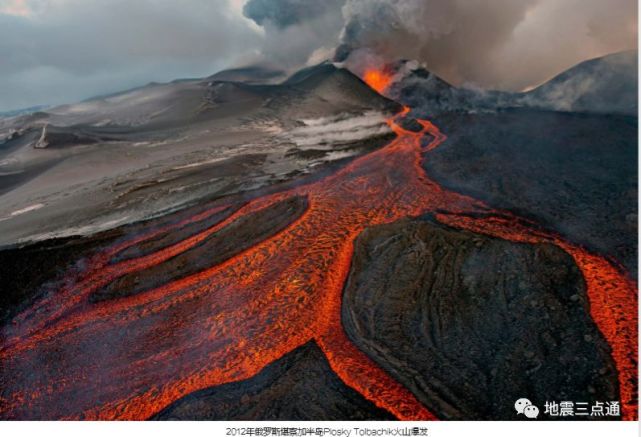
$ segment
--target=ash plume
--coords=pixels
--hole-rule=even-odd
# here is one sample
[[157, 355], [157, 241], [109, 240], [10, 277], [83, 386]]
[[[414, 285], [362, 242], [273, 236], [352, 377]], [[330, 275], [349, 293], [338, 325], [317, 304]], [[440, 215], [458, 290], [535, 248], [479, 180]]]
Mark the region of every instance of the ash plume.
[[590, 0], [559, 2], [555, 0], [490, 0], [483, 2], [456, 0], [348, 0], [343, 9], [345, 23], [335, 57], [336, 61], [347, 61], [348, 68], [360, 70], [363, 59], [385, 63], [406, 59], [415, 59], [428, 70], [457, 86], [470, 84], [487, 89], [518, 91], [538, 85], [562, 71], [582, 61], [609, 53], [636, 48], [637, 20], [637, 6], [635, 0], [616, 0], [609, 2]]
[[264, 37], [261, 61], [277, 65], [281, 68], [295, 68], [305, 64], [317, 63], [331, 57], [338, 40], [344, 22], [341, 9], [346, 0], [250, 0], [243, 6], [243, 14], [264, 29]]
[[341, 7], [345, 0], [330, 0], [322, 2], [305, 0], [250, 0], [243, 6], [243, 12], [246, 17], [252, 19], [259, 25], [263, 25], [269, 23], [281, 29], [307, 21], [311, 21], [331, 11]]
[[0, 85], [0, 111], [65, 103], [155, 82], [169, 81], [177, 78], [204, 77], [224, 68], [259, 65], [289, 72], [330, 59], [347, 60], [347, 67], [358, 74], [367, 62], [382, 65], [404, 59], [415, 60], [426, 69], [454, 85], [509, 91], [532, 89], [581, 61], [637, 48], [637, 3], [633, 0], [387, 0], [196, 0], [185, 7], [179, 2], [152, 0], [106, 2], [75, 0], [0, 0], [0, 72], [5, 80]]

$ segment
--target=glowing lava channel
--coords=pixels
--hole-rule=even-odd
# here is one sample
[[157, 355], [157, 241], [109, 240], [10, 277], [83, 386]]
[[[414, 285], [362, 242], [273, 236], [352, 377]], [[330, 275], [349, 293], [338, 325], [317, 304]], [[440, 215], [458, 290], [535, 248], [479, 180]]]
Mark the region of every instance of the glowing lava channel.
[[[71, 273], [65, 287], [23, 313], [3, 330], [0, 345], [0, 417], [7, 419], [147, 419], [184, 395], [203, 388], [250, 378], [270, 363], [311, 340], [316, 340], [339, 377], [369, 400], [404, 420], [427, 420], [436, 418], [406, 389], [349, 342], [341, 324], [341, 294], [350, 268], [354, 240], [365, 228], [431, 212], [445, 224], [515, 241], [552, 242], [572, 254], [587, 280], [592, 316], [611, 346], [619, 376], [624, 418], [636, 419], [637, 285], [609, 262], [549, 233], [543, 233], [504, 213], [495, 212], [479, 201], [444, 189], [426, 176], [421, 164], [423, 153], [438, 146], [446, 137], [430, 122], [419, 119], [420, 133], [403, 129], [396, 122], [407, 114], [407, 109], [388, 122], [398, 137], [384, 148], [356, 159], [336, 173], [318, 181], [250, 201], [221, 222], [168, 247], [141, 257], [110, 264], [110, 260], [124, 249], [188, 223], [201, 220], [227, 207], [221, 204], [193, 218], [109, 248], [91, 260], [85, 273]], [[198, 273], [136, 295], [89, 304], [89, 294], [121, 276], [159, 264], [187, 250], [240, 217], [296, 195], [307, 196], [309, 209], [282, 231], [231, 258]], [[426, 147], [420, 145], [424, 136], [433, 138]]]

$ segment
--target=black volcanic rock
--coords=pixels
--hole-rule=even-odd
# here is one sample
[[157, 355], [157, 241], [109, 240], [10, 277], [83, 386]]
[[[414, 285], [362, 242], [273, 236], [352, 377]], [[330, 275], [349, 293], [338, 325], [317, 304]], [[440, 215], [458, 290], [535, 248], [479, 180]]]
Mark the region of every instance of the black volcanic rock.
[[[2, 289], [0, 296], [0, 327], [4, 326], [17, 314], [41, 297], [59, 289], [64, 281], [65, 277], [82, 270], [86, 267], [88, 259], [102, 248], [110, 246], [127, 235], [131, 237], [155, 228], [174, 224], [206, 209], [206, 203], [173, 214], [105, 231], [89, 236], [75, 236], [63, 238], [55, 238], [33, 243], [4, 247], [0, 250], [0, 282]], [[115, 262], [143, 255], [176, 242], [227, 216], [238, 208], [240, 203], [213, 215], [209, 220], [188, 225], [131, 247], [117, 254]]]
[[618, 399], [617, 376], [608, 346], [590, 317], [584, 282], [580, 272], [569, 255], [555, 246], [518, 244], [452, 229], [428, 220], [417, 219], [369, 228], [357, 239], [351, 272], [344, 290], [342, 318], [347, 334], [356, 345], [409, 389], [439, 418], [474, 420], [518, 419], [513, 404], [519, 398], [528, 398], [543, 411], [544, 402], [553, 400], [598, 401]]
[[392, 112], [397, 112], [401, 110], [401, 105], [380, 95], [358, 77], [345, 68], [339, 68], [331, 63], [324, 63], [303, 69], [288, 78], [283, 84], [307, 97], [313, 96], [327, 104], [344, 108], [343, 110], [365, 109], [384, 110]]
[[188, 395], [169, 406], [151, 419], [155, 420], [395, 420], [391, 414], [377, 407], [357, 392], [347, 386], [334, 374], [322, 352], [314, 342], [302, 346], [267, 366], [258, 374], [250, 379], [201, 390]]
[[454, 86], [430, 71], [411, 62], [403, 60], [393, 64], [389, 67], [391, 72], [400, 78], [392, 83], [386, 93], [395, 100], [411, 108], [414, 115], [421, 117], [432, 117], [438, 114], [449, 112], [466, 112], [484, 110], [494, 110], [499, 107], [512, 106], [514, 98], [513, 94], [505, 92], [484, 90]]
[[163, 232], [153, 238], [147, 239], [132, 245], [115, 254], [108, 263], [113, 264], [132, 259], [149, 255], [154, 252], [158, 251], [180, 242], [221, 222], [239, 209], [243, 204], [238, 204], [224, 209], [203, 220], [185, 224], [186, 225], [168, 232]]
[[490, 113], [441, 115], [435, 122], [448, 137], [446, 141], [427, 155], [424, 164], [427, 173], [445, 187], [485, 201], [495, 208], [512, 210], [520, 215], [532, 218], [547, 229], [556, 231], [572, 241], [614, 258], [624, 265], [633, 277], [637, 274], [637, 118], [617, 115], [575, 114], [520, 109]]
[[113, 230], [91, 237], [73, 237], [47, 240], [23, 247], [17, 246], [0, 250], [0, 284], [2, 284], [2, 293], [0, 293], [0, 328], [11, 321], [13, 317], [33, 303], [39, 298], [54, 291], [61, 286], [65, 274], [81, 270], [87, 258], [96, 251], [96, 247], [113, 243], [115, 239], [121, 235], [122, 230]]
[[[120, 297], [132, 295], [164, 284], [170, 281], [188, 276], [218, 264], [284, 229], [307, 209], [307, 199], [301, 196], [297, 196], [282, 201], [258, 211], [240, 217], [218, 231], [210, 235], [197, 245], [163, 262], [143, 270], [133, 272], [123, 276], [91, 294], [89, 298], [90, 302], [98, 302]], [[133, 247], [124, 254], [126, 259], [128, 255], [135, 254], [136, 249], [143, 253], [159, 249], [170, 243], [171, 239], [163, 239], [141, 244], [137, 247]]]

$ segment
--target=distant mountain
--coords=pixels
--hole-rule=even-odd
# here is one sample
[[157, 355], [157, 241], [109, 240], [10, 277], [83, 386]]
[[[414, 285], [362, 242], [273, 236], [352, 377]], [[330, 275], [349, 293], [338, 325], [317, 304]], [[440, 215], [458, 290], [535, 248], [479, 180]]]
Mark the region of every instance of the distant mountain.
[[[76, 103], [59, 106], [38, 111], [22, 111], [20, 119], [5, 128], [20, 129], [34, 124], [39, 128], [46, 124], [60, 126], [90, 125], [98, 127], [113, 126], [148, 127], [152, 129], [187, 127], [194, 123], [231, 114], [249, 108], [263, 105], [282, 114], [289, 113], [293, 116], [326, 116], [344, 112], [372, 109], [396, 111], [400, 106], [375, 92], [359, 78], [347, 70], [337, 67], [330, 63], [324, 63], [301, 70], [285, 80], [284, 73], [262, 67], [249, 67], [222, 71], [206, 78], [178, 80], [167, 83], [154, 83], [122, 92], [99, 96]], [[279, 84], [268, 83], [278, 78], [282, 79]], [[0, 129], [5, 127], [1, 122]]]
[[583, 62], [558, 75], [535, 89], [524, 93], [513, 93], [454, 86], [414, 62], [402, 60], [388, 67], [398, 78], [385, 93], [395, 100], [412, 108], [417, 116], [429, 117], [448, 112], [472, 112], [521, 107], [568, 112], [608, 113], [637, 115], [637, 51], [626, 51]]
[[[225, 196], [255, 190], [327, 169], [386, 144], [394, 135], [385, 121], [391, 113], [400, 110], [400, 105], [377, 93], [351, 72], [327, 63], [304, 69], [279, 84], [256, 83], [257, 78], [270, 76], [261, 69], [227, 70], [206, 78], [178, 80], [162, 84], [154, 83], [134, 89], [10, 118], [0, 118], [0, 193], [3, 197], [0, 207], [0, 245], [67, 235], [87, 234], [143, 219], [213, 196]], [[47, 199], [36, 211], [32, 210], [34, 198]], [[17, 210], [21, 220], [10, 219]]]
[[636, 50], [632, 50], [613, 54], [583, 62], [558, 75], [542, 85], [520, 96], [519, 103], [524, 106], [564, 111], [579, 112], [637, 114], [638, 79], [637, 66], [638, 55]]
[[30, 114], [41, 111], [49, 107], [46, 105], [38, 105], [40, 106], [35, 106], [27, 108], [17, 109], [18, 110], [2, 111], [0, 113], [0, 117], [11, 117]]
[[274, 83], [284, 80], [286, 76], [284, 71], [272, 69], [260, 66], [248, 66], [245, 67], [223, 70], [208, 77], [211, 80], [239, 82], [255, 84]]

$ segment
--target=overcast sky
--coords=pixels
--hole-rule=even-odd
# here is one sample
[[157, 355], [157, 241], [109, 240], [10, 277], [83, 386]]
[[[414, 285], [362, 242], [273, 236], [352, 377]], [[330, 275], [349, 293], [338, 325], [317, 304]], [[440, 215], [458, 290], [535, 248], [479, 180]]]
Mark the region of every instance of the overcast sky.
[[241, 56], [257, 51], [262, 42], [262, 30], [242, 15], [242, 1], [221, 0], [65, 0], [0, 0], [0, 111], [41, 104], [55, 104], [79, 100], [98, 94], [120, 90], [154, 81], [167, 81], [177, 78], [206, 76], [232, 63]]
[[470, 84], [487, 88], [514, 90], [534, 85], [582, 60], [621, 50], [637, 48], [636, 0], [239, 0], [0, 0], [0, 111], [45, 104], [54, 105], [141, 85], [153, 81], [167, 81], [177, 78], [207, 76], [223, 68], [261, 62], [291, 69], [333, 57], [337, 45], [348, 53], [366, 51], [388, 61], [400, 58], [415, 58], [454, 84]]

